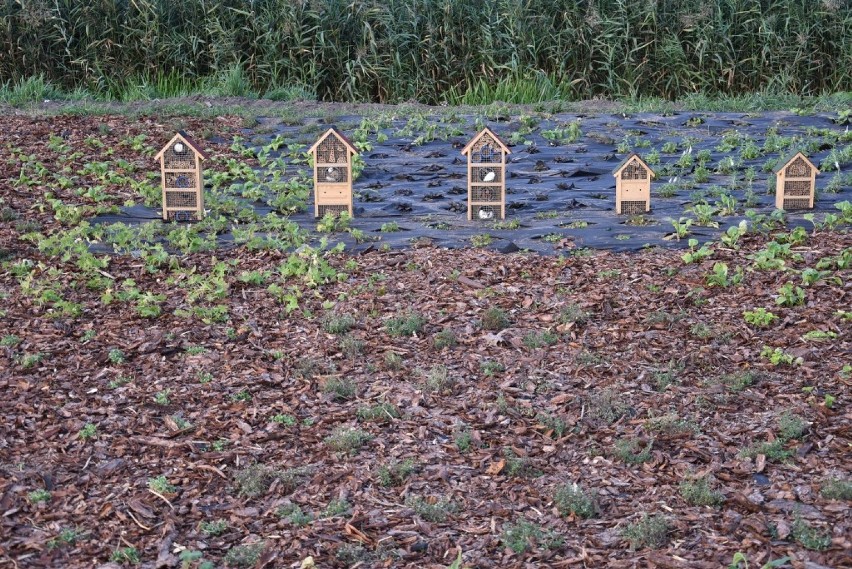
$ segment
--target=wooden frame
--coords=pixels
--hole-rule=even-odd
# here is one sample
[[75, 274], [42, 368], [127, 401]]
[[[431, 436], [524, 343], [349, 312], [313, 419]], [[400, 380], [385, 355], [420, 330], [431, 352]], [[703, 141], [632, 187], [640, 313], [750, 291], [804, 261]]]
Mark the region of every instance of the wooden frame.
[[512, 152], [488, 127], [477, 134], [460, 152], [468, 157], [468, 203], [467, 220], [477, 219], [488, 220], [495, 218], [505, 219], [505, 201], [506, 156]]
[[612, 172], [616, 182], [615, 210], [617, 214], [642, 214], [650, 211], [651, 180], [656, 177], [655, 173], [637, 153], [631, 153], [620, 162]]
[[194, 140], [183, 131], [178, 132], [155, 157], [160, 163], [163, 207], [162, 216], [164, 221], [198, 221], [204, 218], [203, 177], [202, 160], [209, 159], [207, 155]]
[[812, 209], [814, 205], [816, 175], [820, 173], [817, 167], [800, 151], [787, 158], [782, 159], [780, 167], [776, 169], [776, 208], [785, 210], [796, 209]]
[[327, 213], [333, 213], [338, 214], [346, 210], [350, 216], [354, 218], [352, 179], [352, 158], [359, 153], [350, 140], [335, 128], [331, 126], [308, 151], [313, 155], [314, 165], [314, 195], [315, 199], [314, 214], [315, 218], [323, 217]]

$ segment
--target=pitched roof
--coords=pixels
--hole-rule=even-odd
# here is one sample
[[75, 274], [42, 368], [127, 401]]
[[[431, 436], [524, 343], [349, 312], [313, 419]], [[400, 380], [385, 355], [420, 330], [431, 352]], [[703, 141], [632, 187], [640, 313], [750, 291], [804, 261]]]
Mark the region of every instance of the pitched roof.
[[640, 156], [636, 153], [632, 152], [625, 157], [612, 171], [612, 175], [617, 177], [620, 171], [635, 157], [642, 165], [645, 168], [650, 172], [651, 178], [655, 178], [656, 174]]
[[471, 140], [460, 152], [464, 155], [468, 154], [471, 148], [481, 137], [487, 133], [489, 135], [493, 138], [506, 154], [511, 154], [511, 151], [505, 143], [492, 131], [486, 126], [483, 130], [474, 137]]
[[353, 154], [358, 154], [359, 152], [352, 141], [342, 133], [334, 126], [332, 126], [320, 137], [308, 151], [309, 152], [313, 153], [322, 141], [324, 141], [330, 134], [334, 134]]
[[166, 150], [179, 138], [188, 145], [203, 159], [208, 159], [209, 157], [206, 152], [204, 152], [200, 145], [183, 130], [179, 130], [177, 134], [155, 155], [154, 159], [160, 159]]
[[814, 169], [817, 174], [821, 173], [820, 172], [816, 165], [811, 162], [807, 156], [803, 152], [799, 151], [793, 151], [786, 154], [782, 155], [774, 171], [777, 173], [781, 171], [797, 157], [800, 156]]

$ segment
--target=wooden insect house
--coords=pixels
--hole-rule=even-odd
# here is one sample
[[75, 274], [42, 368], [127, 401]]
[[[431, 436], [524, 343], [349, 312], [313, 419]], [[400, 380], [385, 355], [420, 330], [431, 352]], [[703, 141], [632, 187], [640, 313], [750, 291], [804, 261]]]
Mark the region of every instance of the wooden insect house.
[[344, 211], [353, 216], [352, 164], [354, 156], [358, 154], [357, 150], [347, 137], [333, 127], [325, 132], [309, 150], [314, 160], [315, 217], [322, 217], [327, 213], [338, 215]]
[[776, 208], [785, 210], [798, 209], [810, 209], [814, 208], [815, 184], [815, 179], [819, 171], [813, 163], [800, 152], [781, 160], [781, 166], [776, 171]]
[[154, 158], [160, 161], [161, 169], [163, 208], [161, 213], [164, 221], [198, 221], [204, 217], [203, 181], [202, 160], [209, 158], [198, 144], [183, 131], [179, 131]]
[[485, 128], [470, 141], [460, 152], [468, 157], [468, 220], [476, 219], [485, 220], [505, 218], [505, 182], [506, 156], [512, 152], [490, 129]]
[[616, 182], [616, 213], [633, 215], [647, 213], [650, 209], [651, 181], [656, 175], [649, 167], [636, 153], [630, 153], [612, 172]]

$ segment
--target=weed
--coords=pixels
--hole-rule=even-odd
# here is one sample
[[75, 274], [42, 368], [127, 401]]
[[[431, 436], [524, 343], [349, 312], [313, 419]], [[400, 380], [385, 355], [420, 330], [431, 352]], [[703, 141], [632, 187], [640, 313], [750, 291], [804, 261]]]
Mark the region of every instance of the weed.
[[97, 437], [97, 426], [91, 423], [86, 423], [83, 428], [79, 431], [78, 435], [81, 439], [86, 440]]
[[630, 543], [631, 549], [635, 549], [644, 547], [659, 548], [665, 545], [668, 539], [668, 535], [670, 530], [670, 525], [668, 521], [665, 517], [658, 515], [650, 516], [645, 512], [638, 521], [628, 525], [623, 531], [623, 535]]
[[203, 354], [207, 352], [206, 348], [202, 346], [190, 346], [185, 349], [186, 353], [191, 356], [195, 355], [199, 355]]
[[806, 549], [819, 551], [827, 549], [831, 544], [831, 533], [821, 531], [811, 526], [799, 516], [796, 516], [793, 523], [790, 527], [791, 531], [790, 535], [799, 544]]
[[108, 353], [108, 358], [111, 363], [118, 365], [123, 363], [126, 361], [126, 357], [122, 350], [116, 348], [112, 348]]
[[480, 363], [480, 369], [485, 376], [491, 377], [495, 375], [504, 371], [505, 367], [499, 362], [491, 360], [485, 360]]
[[529, 549], [538, 547], [546, 550], [558, 548], [564, 543], [564, 539], [554, 532], [544, 530], [538, 525], [521, 518], [518, 522], [504, 525], [503, 531], [501, 535], [501, 540], [503, 544], [517, 554], [522, 554]]
[[422, 315], [412, 312], [408, 312], [399, 314], [385, 321], [384, 326], [386, 331], [389, 335], [394, 337], [413, 336], [422, 331], [423, 327], [427, 321]]
[[721, 377], [721, 382], [729, 388], [733, 392], [737, 393], [754, 384], [758, 378], [758, 374], [751, 371], [739, 371], [732, 373], [726, 374]]
[[402, 367], [403, 360], [402, 356], [394, 352], [387, 352], [384, 359], [386, 367], [390, 370], [400, 370]]
[[651, 432], [672, 435], [692, 434], [698, 432], [698, 427], [693, 421], [679, 417], [676, 412], [657, 417], [653, 417], [648, 419], [645, 424], [645, 428]]
[[149, 489], [160, 494], [171, 494], [176, 492], [177, 488], [169, 482], [165, 475], [163, 475], [153, 478], [149, 478], [147, 482]]
[[724, 501], [724, 495], [720, 492], [712, 488], [709, 477], [706, 476], [695, 479], [684, 479], [681, 483], [679, 489], [681, 495], [688, 504], [695, 506], [720, 506]]
[[426, 374], [426, 390], [439, 393], [452, 389], [456, 382], [454, 378], [450, 376], [448, 368], [441, 364], [435, 364]]
[[352, 510], [352, 506], [346, 499], [334, 499], [336, 500], [331, 500], [322, 513], [320, 517], [323, 518], [328, 518], [348, 515], [347, 514]]
[[578, 365], [583, 366], [594, 366], [603, 364], [606, 362], [606, 358], [600, 355], [588, 350], [582, 350], [576, 357], [576, 361]]
[[479, 234], [471, 236], [470, 240], [473, 247], [479, 248], [483, 248], [488, 246], [493, 242], [493, 238], [489, 234], [485, 233], [486, 234]]
[[259, 542], [257, 543], [240, 545], [230, 548], [222, 560], [229, 566], [244, 569], [248, 569], [256, 565], [266, 546], [265, 542]]
[[824, 498], [835, 500], [852, 500], [852, 480], [836, 478], [831, 478], [824, 481], [821, 485], [821, 493]]
[[54, 538], [48, 540], [47, 545], [48, 550], [52, 550], [66, 545], [71, 546], [75, 545], [80, 540], [85, 538], [87, 534], [75, 528], [65, 528]]
[[121, 564], [132, 564], [134, 565], [140, 563], [140, 555], [135, 547], [130, 546], [116, 549], [111, 555], [110, 561]]
[[214, 537], [220, 535], [226, 531], [229, 525], [227, 520], [223, 519], [219, 519], [211, 521], [202, 521], [199, 525], [199, 530], [205, 535], [209, 537]]
[[279, 471], [258, 463], [254, 463], [238, 471], [235, 475], [235, 483], [239, 494], [248, 497], [257, 497], [266, 493], [274, 481], [278, 480], [281, 491], [287, 493], [293, 492], [310, 472], [309, 468], [303, 467], [292, 468]]
[[572, 324], [570, 323], [582, 324], [586, 323], [590, 317], [590, 313], [584, 310], [577, 304], [572, 303], [565, 306], [561, 309], [557, 320], [562, 324]]
[[456, 429], [454, 436], [454, 441], [459, 451], [465, 453], [470, 450], [473, 442], [473, 437], [469, 428], [465, 426]]
[[760, 455], [764, 455], [767, 459], [774, 460], [784, 461], [792, 456], [793, 452], [784, 449], [784, 442], [780, 438], [770, 442], [755, 443], [744, 448], [740, 452], [738, 456], [741, 458], [754, 458]]
[[9, 334], [4, 336], [0, 342], [0, 347], [14, 347], [19, 344], [21, 340], [19, 336], [13, 334]]
[[346, 543], [339, 546], [335, 553], [335, 557], [339, 562], [343, 563], [346, 567], [357, 566], [366, 562], [371, 558], [372, 554], [369, 550], [359, 543], [357, 544], [352, 544]]
[[170, 404], [170, 396], [171, 390], [167, 388], [163, 390], [156, 393], [154, 399], [155, 403], [159, 405], [166, 406]]
[[807, 431], [807, 423], [803, 418], [786, 410], [779, 418], [779, 436], [782, 440], [787, 441], [795, 439], [801, 439]]
[[287, 414], [277, 414], [272, 417], [272, 421], [276, 423], [281, 424], [285, 426], [293, 426], [298, 422], [294, 416]]
[[448, 499], [425, 498], [414, 496], [410, 496], [406, 501], [406, 506], [414, 510], [415, 514], [427, 521], [435, 523], [444, 522], [450, 515], [458, 510], [458, 506], [452, 501]]
[[615, 448], [614, 452], [615, 456], [627, 464], [635, 465], [643, 463], [650, 459], [653, 446], [653, 440], [649, 440], [643, 448], [641, 440], [636, 438], [620, 438], [615, 443]]
[[578, 516], [582, 518], [593, 518], [598, 514], [599, 510], [597, 503], [595, 494], [585, 490], [577, 484], [573, 483], [560, 486], [556, 489], [553, 499], [560, 514], [564, 516], [571, 515]]
[[567, 427], [565, 421], [558, 417], [544, 412], [540, 412], [535, 416], [535, 420], [537, 421], [549, 431], [552, 431], [556, 438], [561, 438], [565, 432]]
[[533, 467], [530, 461], [527, 457], [520, 457], [510, 448], [505, 448], [503, 454], [505, 461], [505, 475], [512, 477], [518, 476], [529, 477], [535, 477], [540, 475], [541, 473]]
[[326, 394], [331, 395], [334, 400], [343, 401], [353, 399], [357, 394], [357, 386], [354, 381], [346, 379], [332, 378], [329, 378], [323, 386], [322, 392]]
[[44, 489], [40, 489], [28, 493], [27, 497], [28, 501], [32, 504], [36, 504], [50, 501], [52, 496], [50, 492]]
[[532, 349], [539, 348], [546, 346], [551, 346], [557, 343], [559, 338], [559, 336], [548, 330], [540, 332], [531, 332], [525, 335], [523, 339], [523, 344], [527, 347]]
[[683, 369], [683, 367], [670, 362], [669, 366], [664, 370], [655, 370], [652, 375], [655, 389], [661, 392], [666, 390], [669, 386], [678, 382], [679, 381], [678, 376]]
[[383, 402], [367, 407], [359, 407], [356, 413], [357, 419], [364, 421], [368, 421], [381, 423], [390, 421], [401, 416], [397, 407], [391, 403], [387, 402]]
[[237, 402], [248, 403], [251, 399], [251, 392], [247, 389], [241, 389], [235, 393], [231, 397], [231, 401]]
[[457, 339], [454, 332], [451, 328], [446, 328], [436, 334], [435, 335], [433, 342], [435, 349], [440, 350], [447, 347], [454, 347], [457, 343]]
[[707, 324], [701, 323], [694, 323], [690, 328], [690, 333], [700, 339], [705, 339], [711, 337], [714, 331]]
[[597, 420], [608, 424], [612, 424], [620, 418], [628, 413], [630, 409], [629, 405], [623, 399], [613, 388], [604, 388], [606, 389], [594, 391], [588, 398], [588, 408], [589, 416]]
[[306, 526], [312, 522], [314, 518], [312, 514], [308, 512], [303, 512], [300, 506], [293, 504], [289, 504], [279, 508], [277, 512], [278, 516], [283, 518], [287, 518], [289, 522], [295, 526], [300, 527]]
[[324, 439], [324, 443], [333, 450], [351, 454], [355, 454], [365, 444], [372, 440], [373, 436], [366, 432], [359, 429], [353, 429], [345, 427], [340, 427], [334, 430], [332, 434]]
[[332, 334], [343, 334], [347, 332], [355, 325], [356, 321], [353, 315], [342, 313], [330, 313], [325, 315], [322, 321], [322, 327], [325, 332]]
[[509, 326], [510, 322], [508, 315], [504, 310], [498, 307], [493, 307], [486, 309], [482, 316], [481, 323], [482, 328], [494, 331], [499, 331]]
[[414, 459], [409, 458], [399, 462], [393, 461], [380, 467], [378, 471], [378, 477], [379, 483], [383, 486], [398, 486], [404, 483], [409, 476], [417, 470], [417, 464]]
[[340, 338], [339, 345], [342, 354], [348, 357], [353, 358], [363, 353], [364, 349], [364, 342], [353, 336], [348, 334], [347, 334]]

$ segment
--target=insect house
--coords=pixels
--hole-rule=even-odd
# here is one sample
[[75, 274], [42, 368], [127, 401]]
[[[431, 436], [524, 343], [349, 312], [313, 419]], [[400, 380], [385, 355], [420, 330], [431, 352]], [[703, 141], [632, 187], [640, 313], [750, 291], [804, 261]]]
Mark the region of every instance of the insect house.
[[327, 213], [338, 215], [345, 210], [351, 217], [353, 214], [352, 165], [352, 158], [359, 153], [351, 142], [341, 133], [332, 127], [323, 134], [309, 150], [314, 160], [315, 217], [322, 217]]
[[616, 214], [641, 214], [650, 211], [650, 196], [651, 180], [656, 176], [649, 166], [636, 154], [631, 152], [612, 172], [616, 180]]
[[800, 151], [781, 161], [781, 166], [776, 171], [776, 208], [785, 210], [796, 209], [810, 209], [814, 208], [815, 184], [815, 177], [819, 172], [815, 165]]
[[512, 152], [490, 129], [485, 128], [470, 141], [460, 152], [468, 157], [468, 220], [476, 219], [485, 220], [505, 218], [505, 180], [506, 156]]
[[209, 157], [184, 131], [179, 131], [155, 157], [160, 161], [161, 168], [163, 207], [162, 211], [163, 221], [197, 221], [202, 219], [204, 215], [203, 184], [203, 175], [201, 161]]

